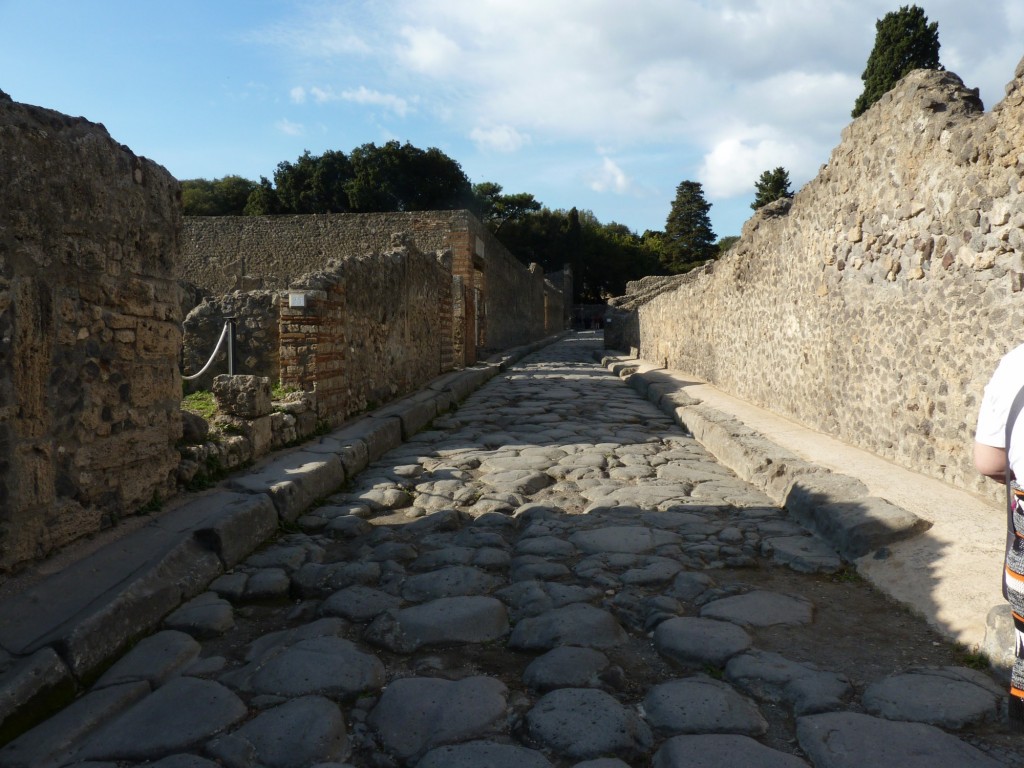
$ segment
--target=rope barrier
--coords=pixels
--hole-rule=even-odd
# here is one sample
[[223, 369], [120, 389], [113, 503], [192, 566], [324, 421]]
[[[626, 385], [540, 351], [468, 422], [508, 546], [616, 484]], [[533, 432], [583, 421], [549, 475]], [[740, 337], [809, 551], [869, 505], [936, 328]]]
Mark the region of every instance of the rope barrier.
[[[182, 375], [182, 379], [185, 381], [195, 380], [204, 374], [210, 368], [220, 351], [225, 339], [228, 335], [232, 320], [229, 319], [225, 321], [222, 331], [215, 348], [210, 358], [203, 368], [198, 372], [189, 376]], [[230, 359], [230, 347], [232, 346], [229, 339], [229, 373], [233, 373], [233, 366]]]

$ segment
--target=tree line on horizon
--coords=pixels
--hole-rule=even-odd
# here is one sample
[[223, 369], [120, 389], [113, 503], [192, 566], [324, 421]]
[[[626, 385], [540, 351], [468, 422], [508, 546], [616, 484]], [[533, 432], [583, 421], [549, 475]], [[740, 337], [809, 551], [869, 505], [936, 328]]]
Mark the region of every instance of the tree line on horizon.
[[[215, 180], [195, 179], [181, 181], [184, 214], [210, 216], [380, 212], [467, 209], [476, 214], [522, 263], [536, 262], [548, 273], [569, 264], [574, 272], [574, 303], [597, 303], [624, 293], [626, 282], [650, 275], [684, 273], [722, 254], [738, 240], [738, 236], [715, 238], [701, 184], [687, 179], [678, 185], [663, 231], [646, 230], [641, 236], [618, 222], [603, 223], [589, 210], [551, 210], [529, 193], [506, 194], [498, 182], [471, 183], [458, 163], [435, 147], [423, 151], [407, 142], [389, 141], [380, 146], [367, 142], [348, 153], [330, 150], [316, 157], [307, 150], [295, 162], [281, 161], [273, 171], [273, 180], [263, 177], [257, 182], [233, 174]], [[937, 22], [930, 23], [918, 6], [904, 6], [876, 21], [876, 39], [863, 74], [864, 92], [857, 98], [852, 114], [856, 119], [913, 68], [940, 69]], [[754, 210], [793, 194], [787, 169], [780, 166], [763, 172], [755, 182]]]

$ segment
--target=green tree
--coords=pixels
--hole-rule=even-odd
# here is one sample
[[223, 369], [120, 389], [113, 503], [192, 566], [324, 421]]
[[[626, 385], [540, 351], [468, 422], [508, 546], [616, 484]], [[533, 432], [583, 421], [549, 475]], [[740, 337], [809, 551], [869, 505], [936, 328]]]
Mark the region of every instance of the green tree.
[[503, 194], [503, 186], [493, 182], [484, 182], [472, 186], [475, 200], [474, 210], [496, 236], [508, 222], [520, 219], [527, 214], [540, 210], [541, 204], [529, 193]]
[[181, 181], [183, 212], [186, 215], [214, 216], [242, 215], [249, 196], [257, 187], [257, 183], [236, 175], [228, 175], [216, 180], [195, 179]]
[[876, 39], [861, 78], [864, 82], [864, 91], [856, 100], [851, 116], [855, 118], [862, 114], [913, 69], [942, 69], [939, 58], [938, 22], [929, 23], [926, 15], [919, 6], [902, 6], [898, 11], [889, 13], [876, 22]]
[[792, 197], [793, 193], [790, 188], [790, 181], [788, 171], [781, 166], [771, 170], [765, 170], [755, 184], [755, 199], [751, 205], [752, 209], [756, 210], [778, 199]]
[[710, 204], [705, 201], [701, 184], [693, 181], [683, 181], [677, 187], [676, 195], [666, 221], [662, 266], [672, 274], [685, 272], [716, 256], [715, 236], [709, 219]]
[[244, 208], [244, 215], [276, 215], [284, 212], [279, 198], [271, 181], [264, 176], [248, 198]]
[[725, 254], [734, 244], [740, 240], [740, 236], [727, 236], [720, 238], [716, 245], [719, 257]]
[[390, 141], [378, 148], [374, 143], [365, 144], [353, 150], [350, 155], [353, 176], [346, 186], [350, 207], [355, 212], [445, 210], [474, 207], [473, 187], [458, 163], [436, 148], [421, 150], [407, 142], [403, 145], [396, 141]]

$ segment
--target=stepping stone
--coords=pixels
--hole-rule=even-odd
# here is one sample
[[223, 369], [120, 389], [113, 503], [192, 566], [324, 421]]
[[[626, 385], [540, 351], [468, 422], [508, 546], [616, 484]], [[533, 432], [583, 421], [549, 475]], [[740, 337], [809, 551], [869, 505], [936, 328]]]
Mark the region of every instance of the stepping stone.
[[490, 642], [505, 637], [509, 631], [508, 615], [504, 603], [492, 597], [478, 596], [440, 598], [440, 599], [403, 609], [388, 611], [377, 616], [367, 629], [364, 637], [369, 642], [399, 653], [411, 653], [421, 647], [448, 644], [469, 644]]
[[731, 659], [726, 666], [725, 676], [728, 681], [759, 699], [790, 704], [795, 715], [806, 715], [838, 710], [843, 707], [853, 694], [852, 684], [845, 675], [820, 670], [813, 665], [791, 661], [778, 654], [754, 649]]
[[577, 603], [548, 611], [535, 617], [524, 618], [516, 624], [508, 643], [510, 648], [521, 650], [546, 650], [565, 645], [602, 649], [615, 647], [623, 644], [628, 640], [628, 636], [611, 613], [585, 603]]
[[652, 687], [644, 700], [644, 709], [647, 721], [656, 732], [662, 735], [705, 733], [731, 733], [752, 736], [760, 736], [767, 732], [768, 725], [755, 704], [738, 693], [729, 685], [704, 675], [697, 675], [688, 678], [666, 682]]
[[660, 623], [654, 633], [655, 647], [662, 656], [684, 667], [700, 667], [706, 664], [722, 667], [732, 657], [750, 648], [752, 644], [752, 638], [745, 630], [733, 623], [704, 618], [678, 617]]
[[862, 768], [866, 766], [899, 766], [903, 768], [999, 768], [1003, 764], [956, 737], [928, 724], [890, 721], [854, 712], [835, 712], [797, 718], [797, 743], [814, 765], [830, 768]]
[[378, 733], [385, 749], [399, 759], [408, 763], [434, 748], [455, 743], [477, 740], [506, 729], [508, 691], [505, 685], [494, 678], [477, 676], [455, 681], [421, 677], [401, 678], [390, 683], [367, 718], [368, 724]]
[[924, 723], [956, 731], [970, 725], [999, 721], [1001, 717], [1001, 703], [1005, 694], [988, 675], [976, 670], [956, 667], [926, 669], [912, 669], [905, 673], [892, 675], [868, 686], [862, 697], [864, 708], [871, 714], [891, 720], [903, 720]]
[[329, 696], [342, 700], [351, 700], [365, 692], [375, 691], [383, 687], [386, 678], [384, 665], [373, 655], [365, 652], [348, 640], [333, 635], [300, 640], [282, 649], [276, 648], [242, 668], [222, 675], [222, 681], [242, 691], [262, 694], [293, 697], [317, 694]]
[[369, 621], [385, 611], [398, 608], [401, 603], [401, 599], [395, 596], [376, 589], [360, 585], [353, 585], [335, 593], [325, 600], [321, 606], [321, 613], [330, 616], [338, 616], [357, 622]]
[[409, 602], [422, 602], [445, 597], [487, 594], [500, 584], [504, 582], [478, 568], [467, 566], [450, 566], [426, 573], [419, 574], [408, 578], [402, 585], [402, 597]]
[[655, 754], [651, 768], [722, 768], [726, 766], [749, 766], [759, 768], [809, 768], [808, 764], [796, 756], [771, 749], [749, 737], [741, 735], [710, 734], [677, 736], [667, 740]]
[[605, 654], [593, 649], [567, 646], [563, 646], [554, 649], [534, 660], [524, 671], [523, 680], [526, 685], [536, 690], [543, 691], [568, 687], [576, 688], [593, 687], [600, 687], [601, 682], [598, 676], [608, 668], [609, 661]]
[[486, 741], [475, 741], [462, 744], [440, 747], [431, 750], [416, 764], [416, 768], [500, 768], [551, 768], [551, 764], [541, 752], [519, 746]]
[[567, 688], [551, 692], [542, 697], [526, 716], [527, 727], [531, 738], [560, 755], [576, 759], [593, 758], [612, 755], [635, 758], [645, 755], [652, 745], [653, 738], [649, 728], [632, 709], [628, 709], [602, 690]]
[[244, 703], [227, 688], [213, 681], [184, 677], [171, 680], [98, 731], [75, 756], [78, 760], [118, 760], [139, 761], [154, 760], [172, 753], [186, 751], [206, 741], [244, 718], [248, 710]]
[[703, 606], [700, 611], [700, 617], [722, 620], [749, 627], [762, 627], [782, 625], [803, 625], [812, 623], [814, 609], [813, 604], [804, 598], [759, 590], [728, 597], [713, 601]]
[[264, 711], [231, 734], [214, 739], [206, 747], [206, 751], [215, 758], [234, 768], [301, 768], [318, 763], [339, 760], [347, 756], [348, 746], [344, 719], [336, 704], [324, 697], [308, 696], [291, 700], [280, 706]]

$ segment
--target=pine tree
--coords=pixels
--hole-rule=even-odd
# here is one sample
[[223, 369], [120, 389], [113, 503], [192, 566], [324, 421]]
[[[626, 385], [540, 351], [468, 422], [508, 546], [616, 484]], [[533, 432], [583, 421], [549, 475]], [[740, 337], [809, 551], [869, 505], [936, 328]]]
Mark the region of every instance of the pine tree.
[[882, 19], [876, 21], [876, 36], [875, 43], [861, 78], [865, 84], [863, 93], [857, 98], [852, 114], [854, 118], [858, 117], [894, 86], [903, 77], [916, 68], [942, 69], [939, 58], [938, 22], [929, 23], [924, 11], [916, 6], [902, 6], [899, 11], [886, 14]]
[[678, 185], [675, 198], [666, 221], [665, 236], [665, 245], [663, 255], [665, 268], [672, 274], [684, 272], [717, 255], [716, 239], [711, 227], [709, 215], [710, 204], [705, 201], [701, 184], [690, 181], [683, 181]]
[[756, 210], [778, 199], [792, 197], [793, 193], [790, 188], [790, 181], [788, 171], [781, 166], [771, 170], [765, 170], [755, 184], [755, 199], [751, 205], [752, 209]]

